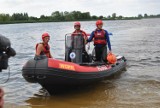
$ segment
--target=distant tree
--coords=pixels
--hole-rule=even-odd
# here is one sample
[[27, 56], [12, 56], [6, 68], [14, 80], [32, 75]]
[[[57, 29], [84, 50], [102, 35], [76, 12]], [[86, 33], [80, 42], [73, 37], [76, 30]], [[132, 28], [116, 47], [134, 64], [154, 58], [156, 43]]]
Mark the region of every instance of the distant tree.
[[28, 13], [25, 13], [23, 14], [24, 20], [29, 20], [29, 18]]
[[144, 17], [145, 18], [149, 17], [148, 16], [145, 12]]
[[36, 17], [30, 16], [29, 19], [29, 21], [38, 21], [38, 18]]
[[83, 13], [84, 19], [91, 19], [90, 12], [85, 12]]
[[123, 19], [123, 16], [119, 15], [121, 16], [118, 16], [119, 21], [120, 20]]
[[99, 19], [103, 19], [103, 16], [99, 16]]
[[70, 15], [71, 17], [72, 15], [72, 20], [76, 20], [83, 19], [82, 17], [82, 13], [79, 11], [73, 11], [69, 13]]
[[13, 23], [11, 22], [15, 23], [28, 22], [40, 22], [57, 21], [73, 21], [77, 20], [75, 21], [82, 20], [95, 20], [99, 19], [108, 20], [118, 20], [116, 19], [122, 20], [120, 19], [126, 20], [124, 19], [130, 20], [134, 19], [151, 18], [160, 18], [160, 14], [156, 15], [147, 15], [147, 13], [144, 14], [144, 17], [142, 14], [138, 14], [138, 16], [132, 17], [124, 17], [120, 15], [121, 16], [117, 16], [116, 13], [111, 14], [113, 15], [108, 15], [107, 17], [101, 16], [103, 15], [99, 16], [94, 15], [92, 16], [91, 17], [90, 12], [73, 11], [71, 12], [63, 11], [65, 12], [54, 11], [56, 12], [52, 12], [50, 16], [41, 15], [40, 18], [35, 17], [31, 16], [29, 17], [28, 13], [14, 13], [10, 16], [9, 14], [0, 14], [0, 23]]
[[52, 17], [54, 21], [60, 21], [61, 17], [61, 15], [59, 11], [56, 11], [52, 13], [51, 16]]
[[71, 16], [69, 12], [65, 11], [64, 14], [64, 20], [67, 21], [71, 20]]
[[49, 16], [41, 15], [39, 19], [39, 21], [46, 22], [52, 21], [52, 20], [51, 16]]
[[111, 19], [111, 16], [109, 15], [108, 14], [107, 19]]
[[93, 14], [92, 19], [98, 19], [98, 17], [94, 15]]
[[41, 19], [45, 19], [46, 18], [45, 15], [41, 15], [40, 18]]
[[116, 19], [116, 13], [113, 13], [112, 15], [112, 19]]
[[160, 18], [160, 14], [158, 14], [157, 17]]
[[10, 15], [8, 14], [0, 14], [0, 22], [5, 22], [10, 21]]
[[139, 19], [143, 18], [142, 14], [138, 14], [138, 18], [141, 18]]
[[[71, 20], [84, 20], [92, 18], [91, 17], [89, 12], [86, 12], [82, 13], [79, 11], [73, 11], [69, 13], [69, 16], [71, 16]], [[66, 17], [66, 16], [65, 15], [65, 17]]]
[[14, 13], [11, 17], [12, 20], [15, 21], [25, 21], [29, 19], [28, 14], [26, 13]]

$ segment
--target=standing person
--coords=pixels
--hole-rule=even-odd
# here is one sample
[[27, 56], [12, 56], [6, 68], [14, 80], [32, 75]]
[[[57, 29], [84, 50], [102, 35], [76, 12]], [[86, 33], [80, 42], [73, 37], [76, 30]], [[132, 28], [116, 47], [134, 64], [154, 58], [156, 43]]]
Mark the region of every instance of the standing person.
[[96, 22], [96, 26], [97, 28], [91, 33], [90, 37], [87, 41], [87, 42], [91, 42], [93, 39], [94, 37], [94, 42], [95, 50], [96, 60], [94, 61], [102, 61], [102, 59], [105, 63], [107, 60], [106, 58], [107, 54], [107, 46], [106, 46], [108, 43], [109, 53], [111, 53], [111, 47], [109, 35], [107, 31], [107, 30], [102, 29], [103, 24], [102, 20], [97, 20]]
[[[80, 22], [75, 22], [74, 25], [74, 29], [75, 29], [73, 33], [71, 35], [72, 37], [77, 36], [83, 36], [83, 42], [81, 43], [84, 43], [80, 46], [83, 46], [82, 51], [82, 62], [86, 62], [89, 61], [88, 53], [86, 51], [85, 45], [86, 45], [88, 37], [87, 36], [86, 31], [85, 33], [82, 29], [81, 31], [81, 26]], [[69, 49], [66, 54], [65, 59], [67, 61], [71, 61], [71, 59], [69, 55], [72, 51], [72, 49]]]
[[46, 32], [42, 34], [42, 40], [43, 42], [42, 43], [38, 43], [36, 46], [36, 56], [45, 55], [49, 58], [52, 58], [52, 56], [50, 52], [50, 47], [48, 43], [50, 39], [50, 35]]

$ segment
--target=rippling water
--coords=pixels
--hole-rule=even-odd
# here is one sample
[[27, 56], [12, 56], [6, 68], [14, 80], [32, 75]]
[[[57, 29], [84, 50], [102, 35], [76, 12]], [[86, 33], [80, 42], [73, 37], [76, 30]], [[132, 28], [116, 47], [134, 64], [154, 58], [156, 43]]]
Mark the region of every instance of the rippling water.
[[[16, 24], [0, 25], [0, 33], [11, 39], [12, 47], [17, 51], [17, 55], [9, 60], [10, 68], [10, 78], [8, 82], [3, 84], [3, 82], [7, 79], [8, 75], [8, 70], [0, 73], [0, 85], [5, 91], [5, 106], [19, 108], [19, 106], [24, 106], [36, 108], [38, 107], [49, 108], [54, 108], [52, 107], [61, 108], [65, 107], [72, 108], [137, 108], [159, 108], [160, 104], [159, 99], [160, 101], [160, 19], [144, 19], [142, 20], [136, 20], [114, 21], [104, 21], [104, 28], [113, 33], [113, 36], [110, 37], [113, 51], [116, 54], [124, 55], [127, 58], [128, 62], [127, 70], [118, 76], [102, 82], [94, 86], [91, 86], [84, 89], [80, 87], [78, 90], [60, 95], [50, 96], [40, 96], [39, 89], [42, 87], [38, 84], [32, 84], [27, 82], [23, 79], [21, 70], [23, 65], [28, 59], [33, 58], [35, 51], [35, 44], [41, 41], [41, 34], [46, 31], [50, 33], [51, 37], [50, 43], [52, 55], [56, 58], [60, 59], [64, 59], [64, 38], [65, 34], [73, 31], [73, 22], [43, 23], [20, 24]], [[95, 29], [95, 21], [88, 22], [82, 22], [82, 28], [88, 33]]]

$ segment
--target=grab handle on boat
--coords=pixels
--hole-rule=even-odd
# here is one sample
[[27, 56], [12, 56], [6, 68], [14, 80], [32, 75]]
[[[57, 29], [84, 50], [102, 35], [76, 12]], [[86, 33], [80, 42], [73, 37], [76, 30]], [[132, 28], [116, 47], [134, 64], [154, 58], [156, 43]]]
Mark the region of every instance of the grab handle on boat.
[[28, 79], [34, 78], [34, 75], [26, 75], [23, 77], [30, 78]]
[[116, 65], [119, 65], [119, 63], [116, 63]]
[[115, 67], [115, 65], [111, 65], [111, 67]]
[[36, 77], [38, 78], [36, 79], [45, 79], [47, 77], [45, 76], [40, 75]]

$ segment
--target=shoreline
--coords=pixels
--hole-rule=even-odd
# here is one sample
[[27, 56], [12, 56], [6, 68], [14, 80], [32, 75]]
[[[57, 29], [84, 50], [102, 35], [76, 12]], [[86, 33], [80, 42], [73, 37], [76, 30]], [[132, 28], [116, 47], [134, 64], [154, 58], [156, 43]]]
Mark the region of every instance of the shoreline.
[[[72, 21], [16, 21], [4, 22], [0, 22], [0, 25], [12, 24], [16, 24], [29, 23], [43, 23], [56, 22], [68, 22], [81, 21], [97, 21], [95, 20], [76, 20]], [[137, 18], [131, 19], [127, 18], [129, 19], [101, 19], [104, 21], [111, 21], [124, 20], [137, 20], [150, 19], [158, 19], [156, 18]], [[159, 18], [159, 17], [158, 16], [158, 18]]]

